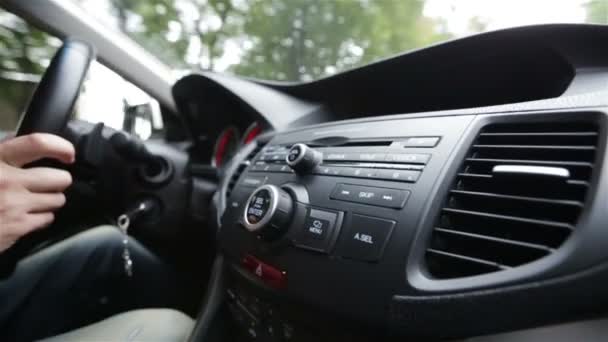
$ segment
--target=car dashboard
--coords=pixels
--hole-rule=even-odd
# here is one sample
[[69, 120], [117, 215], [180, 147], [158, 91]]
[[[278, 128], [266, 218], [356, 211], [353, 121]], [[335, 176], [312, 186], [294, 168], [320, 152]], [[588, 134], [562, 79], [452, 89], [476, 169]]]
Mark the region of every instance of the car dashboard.
[[[549, 25], [500, 31], [457, 40], [398, 56], [327, 78], [303, 84], [272, 83], [210, 73], [188, 75], [174, 86], [174, 97], [194, 136], [212, 136], [234, 121], [255, 122], [261, 127], [254, 138], [239, 145], [221, 171], [221, 182], [216, 196], [218, 249], [225, 259], [226, 284], [223, 290], [237, 340], [290, 341], [359, 341], [408, 337], [438, 339], [469, 337], [572, 321], [605, 315], [608, 293], [603, 285], [608, 279], [608, 179], [607, 175], [608, 59], [608, 27], [587, 25]], [[225, 103], [206, 113], [208, 98]]]

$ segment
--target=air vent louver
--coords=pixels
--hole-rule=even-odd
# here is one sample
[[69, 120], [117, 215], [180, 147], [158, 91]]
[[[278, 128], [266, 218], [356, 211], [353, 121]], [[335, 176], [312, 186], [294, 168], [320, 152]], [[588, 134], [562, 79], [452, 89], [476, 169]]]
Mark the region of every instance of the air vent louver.
[[239, 165], [230, 178], [229, 182], [227, 186], [226, 194], [226, 198], [229, 198], [232, 191], [239, 179], [244, 170], [248, 167], [253, 159], [254, 159], [264, 146], [265, 145], [255, 141], [251, 143], [256, 145], [256, 146]]
[[[448, 195], [434, 229], [426, 255], [428, 272], [434, 277], [440, 279], [472, 276], [512, 268], [538, 259], [551, 253], [563, 243], [574, 229], [583, 207], [593, 168], [599, 131], [595, 125], [580, 123], [559, 123], [523, 124], [498, 124], [487, 126], [480, 132], [464, 162]], [[569, 178], [551, 178], [528, 175], [501, 179], [494, 168], [498, 165], [551, 167], [568, 170]]]

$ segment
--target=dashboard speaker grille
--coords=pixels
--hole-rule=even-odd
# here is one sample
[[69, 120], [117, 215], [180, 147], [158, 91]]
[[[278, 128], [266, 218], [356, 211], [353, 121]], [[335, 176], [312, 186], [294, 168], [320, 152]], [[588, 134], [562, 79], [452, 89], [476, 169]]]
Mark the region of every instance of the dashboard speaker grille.
[[[426, 254], [427, 270], [434, 278], [443, 279], [471, 276], [508, 269], [539, 259], [551, 253], [563, 243], [574, 229], [583, 208], [593, 169], [598, 138], [598, 126], [586, 123], [560, 122], [536, 124], [521, 123], [515, 124], [497, 124], [486, 126], [476, 137], [449, 193], [434, 228]], [[514, 171], [502, 173], [503, 169]]]

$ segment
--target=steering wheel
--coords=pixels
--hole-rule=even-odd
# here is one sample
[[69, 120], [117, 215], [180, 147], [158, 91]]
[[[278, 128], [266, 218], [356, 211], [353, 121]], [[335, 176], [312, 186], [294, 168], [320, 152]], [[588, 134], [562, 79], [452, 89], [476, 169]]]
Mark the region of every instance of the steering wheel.
[[36, 132], [58, 134], [62, 133], [70, 117], [71, 112], [77, 98], [91, 62], [95, 59], [95, 49], [87, 43], [77, 40], [67, 39], [55, 55], [32, 96], [29, 104], [19, 123], [16, 135], [21, 136]]

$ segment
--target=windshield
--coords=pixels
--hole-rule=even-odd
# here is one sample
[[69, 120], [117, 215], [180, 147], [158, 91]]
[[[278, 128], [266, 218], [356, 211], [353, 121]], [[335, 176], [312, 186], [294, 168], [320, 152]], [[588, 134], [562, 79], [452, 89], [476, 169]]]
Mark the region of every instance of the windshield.
[[124, 33], [176, 71], [197, 70], [211, 70], [276, 81], [309, 81], [372, 62], [393, 55], [447, 40], [485, 31], [524, 25], [554, 23], [608, 23], [608, 0], [349, 0], [79, 0], [73, 0], [105, 24]]

